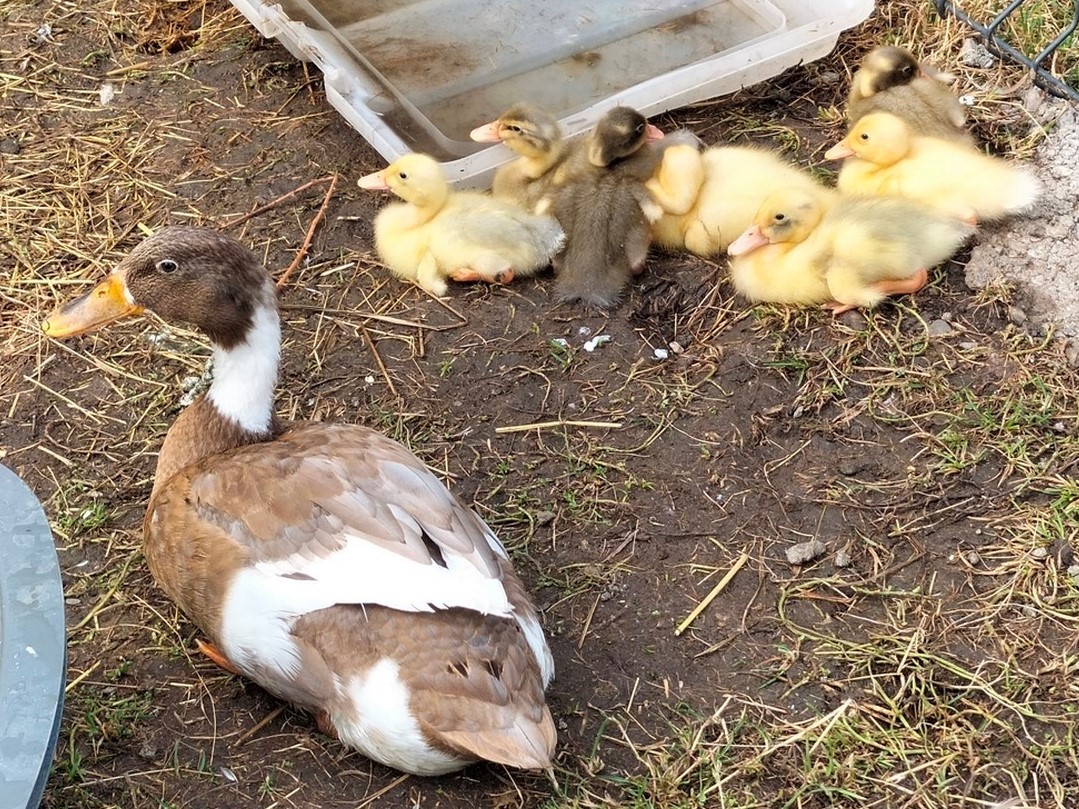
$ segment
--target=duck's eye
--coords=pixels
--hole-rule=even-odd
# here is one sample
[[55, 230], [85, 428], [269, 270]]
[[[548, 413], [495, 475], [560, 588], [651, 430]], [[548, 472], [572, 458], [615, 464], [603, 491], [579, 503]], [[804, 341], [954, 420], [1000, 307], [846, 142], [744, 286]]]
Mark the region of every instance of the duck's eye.
[[516, 125], [508, 125], [507, 128], [510, 132], [516, 133], [520, 133], [522, 131], [520, 127]]
[[870, 137], [868, 133], [861, 133], [860, 135], [860, 139], [865, 142], [869, 141]]
[[399, 172], [398, 175], [399, 179], [403, 180], [407, 180], [409, 175], [405, 172]]
[[782, 222], [786, 219], [785, 214], [781, 213], [776, 213], [774, 216], [774, 221], [778, 222]]
[[641, 123], [636, 126], [635, 131], [635, 135], [639, 135], [643, 133], [645, 129], [645, 123]]
[[177, 262], [171, 259], [164, 259], [157, 262], [156, 267], [160, 272], [168, 274], [177, 270], [178, 266]]

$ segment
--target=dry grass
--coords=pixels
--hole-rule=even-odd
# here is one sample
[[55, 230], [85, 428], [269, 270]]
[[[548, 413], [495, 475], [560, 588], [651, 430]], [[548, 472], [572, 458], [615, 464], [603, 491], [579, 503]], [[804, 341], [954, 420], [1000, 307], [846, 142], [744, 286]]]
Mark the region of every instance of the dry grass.
[[[45, 501], [64, 565], [72, 662], [61, 746], [46, 803], [51, 807], [517, 805], [556, 807], [907, 807], [1068, 806], [1079, 802], [1076, 726], [1079, 596], [1072, 555], [1079, 541], [1079, 391], [1057, 340], [1031, 336], [1006, 323], [1007, 290], [974, 300], [943, 270], [925, 298], [834, 325], [816, 313], [744, 306], [727, 291], [720, 263], [665, 264], [681, 283], [649, 294], [631, 318], [588, 321], [629, 344], [628, 356], [582, 351], [577, 316], [551, 315], [542, 294], [474, 291], [445, 305], [426, 301], [375, 266], [342, 182], [309, 251], [303, 246], [323, 203], [325, 183], [232, 227], [280, 275], [303, 253], [283, 294], [287, 338], [281, 407], [286, 417], [362, 420], [411, 446], [497, 528], [542, 599], [563, 672], [554, 694], [564, 740], [556, 791], [542, 779], [482, 769], [436, 782], [397, 778], [307, 731], [305, 720], [191, 657], [193, 630], [152, 585], [139, 553], [139, 524], [158, 446], [182, 393], [205, 383], [207, 349], [196, 335], [150, 321], [71, 344], [44, 343], [37, 324], [56, 302], [86, 288], [144, 230], [170, 220], [224, 225], [310, 181], [374, 159], [339, 156], [342, 129], [287, 53], [266, 49], [226, 2], [12, 3], [0, 10], [0, 97], [8, 108], [0, 119], [0, 312], [0, 458], [26, 475]], [[999, 149], [1027, 153], [1041, 136], [1019, 101], [1025, 76], [1003, 64], [987, 72], [955, 65], [963, 27], [910, 0], [880, 3], [873, 24], [845, 38], [837, 56], [789, 75], [796, 102], [815, 102], [804, 120], [760, 113], [789, 104], [764, 87], [678, 118], [771, 141], [809, 160], [839, 128], [843, 83], [816, 84], [824, 73], [846, 74], [869, 44], [894, 40], [959, 74], [960, 91], [975, 95], [976, 132]], [[820, 535], [830, 542], [828, 561], [793, 569], [781, 557], [789, 542]], [[745, 553], [750, 560], [681, 636], [673, 632]], [[677, 340], [687, 349], [674, 363], [656, 364], [651, 351]], [[926, 320], [948, 313], [953, 331], [931, 339]], [[100, 105], [102, 84], [142, 103]], [[621, 646], [630, 646], [640, 670], [619, 671]], [[492, 402], [458, 404], [477, 385]], [[514, 433], [494, 429], [539, 422], [556, 424]], [[849, 568], [831, 564], [837, 548], [851, 553]], [[842, 455], [850, 468], [821, 465]]]

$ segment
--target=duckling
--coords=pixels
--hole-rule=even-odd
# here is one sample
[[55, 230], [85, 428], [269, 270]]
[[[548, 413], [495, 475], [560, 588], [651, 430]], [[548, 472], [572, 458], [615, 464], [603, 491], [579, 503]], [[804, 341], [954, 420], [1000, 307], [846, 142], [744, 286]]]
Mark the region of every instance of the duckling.
[[[832, 193], [807, 173], [789, 163], [772, 151], [753, 147], [739, 146], [710, 147], [695, 157], [685, 145], [665, 150], [657, 174], [645, 185], [666, 213], [651, 226], [656, 245], [669, 250], [685, 250], [706, 257], [720, 253], [753, 222], [754, 217], [766, 197], [778, 189], [797, 187], [819, 196], [823, 203]], [[671, 200], [680, 201], [692, 196], [691, 207], [680, 212]]]
[[751, 302], [768, 302], [796, 305], [821, 305], [831, 300], [831, 294], [824, 276], [824, 266], [815, 261], [805, 242], [823, 218], [824, 208], [813, 193], [797, 188], [791, 188], [773, 193], [765, 198], [754, 215], [751, 225], [728, 245], [731, 279], [735, 289]]
[[899, 195], [920, 201], [951, 215], [974, 222], [995, 220], [1028, 211], [1040, 195], [1041, 186], [1034, 174], [1026, 168], [948, 141], [914, 134], [902, 119], [889, 113], [874, 112], [859, 120], [845, 138], [826, 152], [827, 159], [847, 158], [839, 174], [837, 185], [843, 193]]
[[732, 283], [749, 300], [802, 304], [822, 304], [837, 314], [857, 307], [871, 308], [890, 295], [912, 293], [922, 288], [928, 280], [927, 268], [947, 260], [974, 231], [973, 226], [958, 219], [945, 216], [924, 205], [906, 199], [886, 197], [845, 197], [825, 209], [817, 196], [800, 189], [784, 189], [769, 196], [762, 205], [751, 227], [730, 246]]
[[965, 127], [966, 117], [962, 104], [948, 86], [955, 77], [920, 64], [909, 51], [897, 46], [881, 46], [867, 54], [853, 78], [848, 101], [847, 117], [850, 126], [871, 112], [887, 112], [902, 118], [915, 134], [936, 137], [974, 147], [974, 140]]
[[498, 168], [493, 178], [492, 193], [496, 198], [507, 199], [532, 212], [550, 184], [552, 172], [568, 154], [568, 146], [557, 120], [546, 111], [534, 105], [522, 103], [511, 107], [495, 121], [472, 130], [469, 137], [478, 142], [501, 142], [517, 154], [518, 158]]
[[609, 308], [618, 302], [624, 287], [633, 275], [642, 271], [650, 241], [650, 221], [662, 213], [643, 185], [655, 171], [661, 155], [650, 144], [664, 135], [638, 112], [627, 107], [615, 107], [604, 115], [587, 138], [574, 144], [572, 152], [556, 171], [550, 190], [541, 201], [538, 210], [550, 210], [566, 231], [566, 250], [554, 261], [557, 274], [556, 297], [562, 302], [578, 300], [599, 308]]
[[378, 762], [418, 775], [440, 775], [482, 759], [522, 768], [550, 768], [557, 733], [543, 694], [554, 667], [536, 609], [493, 530], [405, 447], [363, 425], [279, 421], [273, 406], [280, 352], [280, 325], [275, 288], [268, 273], [248, 249], [228, 236], [203, 228], [175, 227], [159, 231], [135, 248], [97, 288], [56, 310], [42, 326], [47, 336], [64, 339], [145, 310], [201, 329], [214, 345], [214, 378], [208, 392], [185, 409], [168, 430], [160, 453], [143, 527], [145, 558], [156, 581], [210, 640], [199, 647], [211, 660], [316, 715], [319, 728]]
[[428, 155], [412, 154], [403, 156], [383, 170], [359, 179], [360, 188], [390, 190], [405, 201], [385, 206], [374, 219], [375, 245], [381, 260], [400, 278], [411, 280], [438, 297], [446, 294], [448, 287], [445, 279], [507, 283], [517, 276], [530, 276], [548, 265], [552, 256], [563, 246], [565, 236], [560, 225], [551, 217], [532, 214], [506, 201], [475, 192], [451, 191], [440, 165]]

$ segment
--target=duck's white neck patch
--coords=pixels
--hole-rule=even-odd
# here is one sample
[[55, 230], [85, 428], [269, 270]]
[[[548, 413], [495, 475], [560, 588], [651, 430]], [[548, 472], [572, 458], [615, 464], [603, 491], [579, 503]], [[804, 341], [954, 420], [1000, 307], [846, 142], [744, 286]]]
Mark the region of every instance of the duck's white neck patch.
[[235, 422], [246, 431], [254, 433], [265, 433], [271, 425], [280, 351], [280, 321], [275, 306], [259, 305], [255, 309], [251, 326], [244, 341], [227, 350], [219, 346], [214, 345], [213, 381], [207, 394], [207, 399], [221, 415]]

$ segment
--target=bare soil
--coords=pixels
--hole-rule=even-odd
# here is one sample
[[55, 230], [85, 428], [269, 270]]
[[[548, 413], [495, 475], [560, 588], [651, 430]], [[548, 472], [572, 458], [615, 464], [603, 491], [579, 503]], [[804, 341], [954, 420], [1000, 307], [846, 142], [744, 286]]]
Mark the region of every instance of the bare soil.
[[[992, 522], [1014, 508], [1008, 459], [993, 451], [946, 468], [933, 441], [930, 377], [958, 396], [994, 391], [1018, 375], [1006, 303], [966, 292], [959, 263], [938, 269], [925, 292], [840, 321], [823, 312], [745, 306], [730, 290], [723, 262], [656, 254], [622, 306], [605, 315], [551, 304], [549, 276], [503, 287], [457, 285], [444, 303], [396, 281], [376, 262], [369, 223], [384, 199], [356, 189], [354, 180], [384, 163], [326, 104], [317, 74], [250, 29], [224, 1], [99, 20], [61, 5], [24, 3], [5, 14], [3, 71], [44, 80], [55, 93], [12, 91], [2, 103], [18, 125], [2, 155], [7, 183], [51, 182], [69, 191], [70, 210], [46, 211], [3, 260], [21, 271], [32, 257], [45, 258], [31, 302], [4, 296], [6, 353], [0, 436], [4, 462], [22, 475], [45, 503], [54, 524], [68, 600], [71, 687], [47, 807], [528, 807], [573, 805], [708, 806], [690, 782], [655, 774], [698, 744], [735, 754], [744, 730], [776, 720], [792, 726], [866, 700], [875, 671], [857, 669], [827, 651], [846, 643], [890, 653], [916, 636], [974, 671], [994, 656], [997, 641], [1023, 635], [1023, 616], [1007, 608], [994, 619], [998, 634], [960, 628], [971, 600], [1000, 583], [994, 576], [1025, 551], [1004, 544]], [[311, 720], [197, 656], [193, 629], [153, 585], [139, 551], [141, 522], [160, 439], [209, 354], [199, 338], [145, 319], [61, 346], [34, 337], [35, 322], [58, 301], [79, 291], [140, 239], [140, 228], [187, 221], [223, 227], [253, 247], [277, 275], [292, 261], [327, 187], [321, 183], [232, 229], [228, 221], [312, 180], [332, 174], [341, 178], [306, 259], [281, 290], [286, 335], [279, 404], [288, 417], [363, 422], [405, 441], [498, 530], [541, 606], [558, 668], [549, 698], [561, 732], [557, 789], [545, 777], [481, 765], [454, 776], [424, 780], [385, 770], [318, 733]], [[846, 36], [837, 54], [737, 96], [658, 118], [664, 128], [691, 127], [710, 143], [730, 138], [778, 144], [812, 165], [842, 127], [819, 111], [842, 103], [847, 68], [860, 57], [864, 43]], [[992, 801], [1015, 788], [1014, 716], [978, 723], [980, 744], [958, 766], [957, 795]], [[785, 805], [800, 765], [779, 755], [730, 787], [766, 806]], [[797, 806], [904, 805], [902, 790], [881, 780], [868, 794], [823, 793], [798, 799]], [[1075, 636], [1053, 623], [1037, 625], [1040, 642], [1015, 652], [1033, 670], [1076, 645]], [[742, 568], [681, 635], [674, 630], [732, 567]], [[811, 563], [791, 565], [785, 551], [814, 538], [827, 549]], [[1052, 669], [1043, 683], [1047, 693], [1074, 693], [1066, 670]], [[962, 699], [963, 676], [940, 668], [941, 690]], [[897, 604], [910, 605], [909, 635], [894, 636]], [[35, 44], [33, 28], [49, 15], [56, 20], [50, 40]], [[106, 78], [119, 92], [106, 108], [95, 101]], [[891, 692], [901, 704], [906, 680], [897, 667]], [[107, 75], [141, 57], [147, 68]], [[599, 334], [611, 339], [589, 352], [583, 343]], [[948, 334], [932, 336], [927, 323], [948, 323]]]

